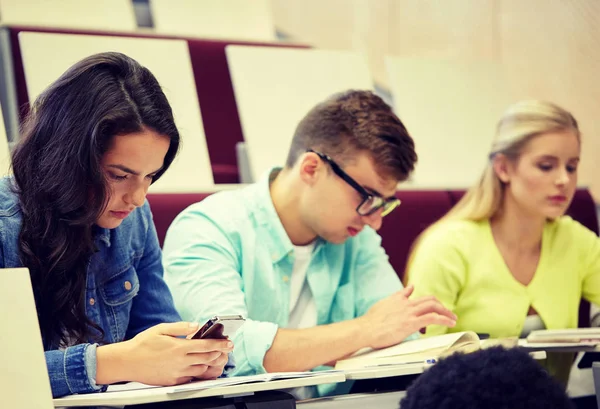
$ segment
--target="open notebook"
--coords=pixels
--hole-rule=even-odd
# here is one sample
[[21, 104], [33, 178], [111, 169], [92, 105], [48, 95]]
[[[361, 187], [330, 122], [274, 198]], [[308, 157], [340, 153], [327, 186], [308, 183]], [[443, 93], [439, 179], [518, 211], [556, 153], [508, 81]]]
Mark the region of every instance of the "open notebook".
[[122, 384], [117, 384], [109, 386], [106, 393], [127, 391], [151, 388], [164, 388], [167, 394], [173, 394], [188, 391], [192, 391], [227, 386], [260, 382], [268, 382], [277, 380], [288, 379], [314, 377], [325, 374], [336, 373], [335, 369], [330, 371], [312, 372], [283, 372], [267, 373], [255, 375], [219, 378], [214, 380], [199, 380], [184, 384], [170, 387], [162, 387], [149, 385], [137, 382], [130, 382]]
[[438, 358], [443, 357], [458, 351], [465, 352], [471, 352], [481, 348], [496, 345], [511, 347], [516, 345], [517, 339], [488, 340], [482, 341], [475, 332], [468, 331], [447, 334], [408, 341], [384, 349], [374, 350], [369, 348], [358, 351], [347, 359], [339, 360], [336, 364], [335, 369], [344, 370], [364, 368], [388, 365], [415, 364], [433, 363]]

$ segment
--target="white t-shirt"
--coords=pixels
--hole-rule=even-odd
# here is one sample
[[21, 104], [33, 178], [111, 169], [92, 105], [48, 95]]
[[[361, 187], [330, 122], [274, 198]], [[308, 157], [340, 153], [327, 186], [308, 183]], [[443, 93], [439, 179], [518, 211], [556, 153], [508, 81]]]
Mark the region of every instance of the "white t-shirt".
[[317, 325], [317, 311], [315, 301], [306, 277], [308, 268], [311, 260], [313, 251], [315, 247], [315, 242], [305, 246], [294, 246], [294, 251], [295, 259], [290, 284], [290, 304], [289, 319], [287, 328], [299, 329], [313, 327]]
[[[295, 259], [290, 282], [290, 305], [289, 318], [287, 328], [298, 329], [313, 327], [317, 325], [317, 313], [315, 301], [306, 278], [307, 272], [315, 246], [314, 242], [305, 246], [294, 246], [294, 251]], [[303, 400], [316, 397], [316, 389], [313, 387], [300, 387], [287, 390], [298, 400]]]

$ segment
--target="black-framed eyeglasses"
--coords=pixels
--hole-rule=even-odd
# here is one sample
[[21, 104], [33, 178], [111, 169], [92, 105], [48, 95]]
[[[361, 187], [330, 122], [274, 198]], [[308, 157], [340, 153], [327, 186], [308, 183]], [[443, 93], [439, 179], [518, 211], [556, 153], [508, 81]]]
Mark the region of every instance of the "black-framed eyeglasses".
[[401, 201], [395, 197], [384, 198], [373, 194], [368, 191], [345, 172], [332, 158], [325, 154], [309, 149], [306, 151], [317, 154], [323, 161], [328, 163], [336, 175], [338, 176], [353, 188], [361, 195], [362, 201], [356, 209], [357, 213], [362, 216], [368, 216], [373, 214], [382, 209], [381, 217], [383, 217], [387, 215], [400, 205]]

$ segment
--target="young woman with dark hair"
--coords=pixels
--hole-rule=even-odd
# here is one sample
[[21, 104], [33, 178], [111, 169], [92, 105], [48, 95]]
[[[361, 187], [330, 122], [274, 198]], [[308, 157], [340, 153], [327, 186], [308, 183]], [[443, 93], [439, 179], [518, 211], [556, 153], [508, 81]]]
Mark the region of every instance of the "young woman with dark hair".
[[214, 378], [221, 374], [233, 345], [228, 341], [180, 339], [197, 330], [197, 324], [181, 322], [163, 278], [160, 249], [149, 206], [145, 198], [148, 187], [166, 171], [176, 156], [180, 140], [169, 103], [152, 73], [133, 59], [118, 53], [103, 53], [88, 57], [69, 69], [36, 99], [25, 122], [21, 140], [14, 153], [12, 163], [13, 177], [0, 179], [0, 268], [27, 267], [30, 271], [49, 373], [54, 396], [105, 390], [107, 384], [122, 381], [135, 381], [158, 385], [171, 385], [197, 378]]

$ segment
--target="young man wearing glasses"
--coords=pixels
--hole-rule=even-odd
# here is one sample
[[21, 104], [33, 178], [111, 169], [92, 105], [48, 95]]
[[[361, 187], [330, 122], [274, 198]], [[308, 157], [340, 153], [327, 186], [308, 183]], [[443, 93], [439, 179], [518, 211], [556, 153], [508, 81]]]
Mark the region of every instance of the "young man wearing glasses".
[[243, 189], [218, 193], [190, 207], [177, 217], [168, 231], [164, 247], [165, 278], [173, 293], [178, 310], [184, 319], [202, 322], [216, 314], [240, 314], [248, 319], [234, 337], [236, 374], [245, 375], [264, 372], [301, 371], [332, 363], [364, 347], [382, 348], [399, 343], [429, 324], [454, 326], [456, 317], [431, 296], [408, 300], [413, 288], [404, 289], [388, 261], [376, 231], [381, 226], [382, 218], [401, 204], [395, 196], [397, 183], [407, 178], [417, 159], [413, 141], [402, 123], [383, 100], [369, 91], [350, 91], [333, 96], [315, 107], [298, 124], [284, 169], [274, 169], [259, 182]]

